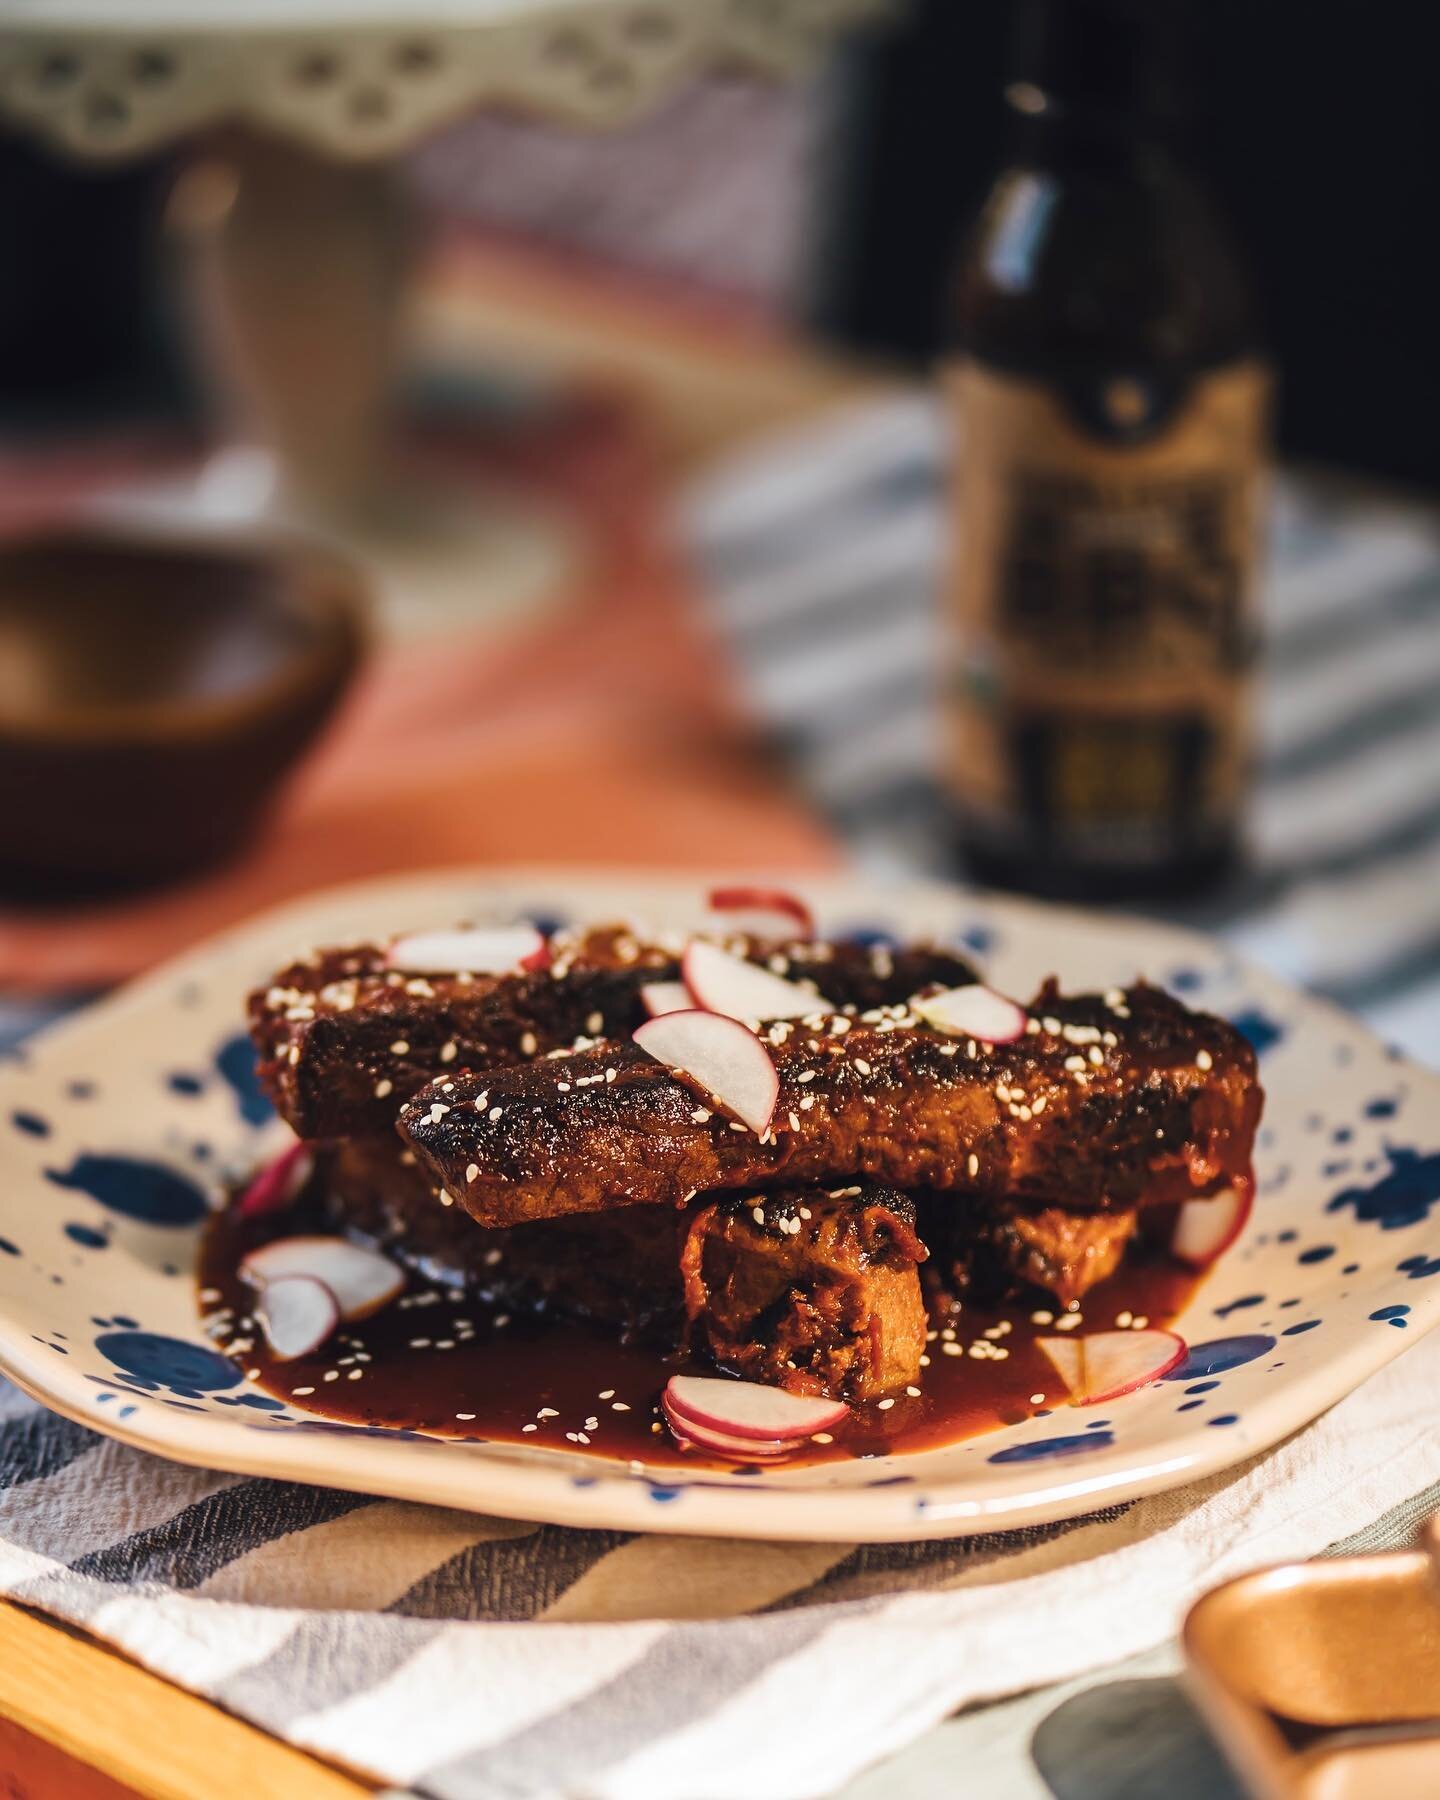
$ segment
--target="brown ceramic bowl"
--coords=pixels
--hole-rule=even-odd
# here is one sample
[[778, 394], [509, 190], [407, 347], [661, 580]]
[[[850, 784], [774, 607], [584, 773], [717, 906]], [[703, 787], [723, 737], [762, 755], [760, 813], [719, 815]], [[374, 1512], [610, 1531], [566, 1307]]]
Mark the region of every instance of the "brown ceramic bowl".
[[34, 537], [0, 546], [0, 884], [10, 893], [82, 893], [165, 881], [202, 867], [237, 847], [254, 828], [280, 781], [315, 737], [352, 678], [361, 655], [363, 592], [357, 576], [334, 558], [310, 547], [162, 536], [141, 537], [96, 530]]

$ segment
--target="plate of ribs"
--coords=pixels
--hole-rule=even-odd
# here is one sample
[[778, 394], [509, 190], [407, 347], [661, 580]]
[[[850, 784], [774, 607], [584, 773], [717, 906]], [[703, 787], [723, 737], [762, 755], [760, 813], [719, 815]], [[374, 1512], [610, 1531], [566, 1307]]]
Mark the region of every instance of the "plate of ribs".
[[258, 919], [51, 1028], [0, 1069], [0, 1371], [60, 1413], [177, 1460], [565, 1525], [858, 1542], [948, 1536], [1054, 1520], [1199, 1478], [1260, 1452], [1334, 1402], [1440, 1319], [1440, 1077], [1407, 1063], [1340, 1012], [1246, 966], [1221, 944], [1167, 927], [923, 884], [812, 883], [803, 894], [757, 880], [459, 872], [339, 889]]

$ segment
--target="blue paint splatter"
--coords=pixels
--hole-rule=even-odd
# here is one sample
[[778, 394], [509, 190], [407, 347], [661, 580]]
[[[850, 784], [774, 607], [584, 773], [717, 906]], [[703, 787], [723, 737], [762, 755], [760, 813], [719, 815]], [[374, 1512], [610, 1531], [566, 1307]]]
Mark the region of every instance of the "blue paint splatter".
[[96, 1349], [118, 1368], [145, 1384], [168, 1388], [173, 1393], [192, 1398], [207, 1392], [227, 1390], [241, 1384], [241, 1371], [225, 1357], [205, 1347], [157, 1333], [127, 1330], [107, 1332], [96, 1338]]
[[1221, 1373], [1259, 1358], [1274, 1347], [1275, 1338], [1257, 1333], [1222, 1338], [1191, 1346], [1184, 1360], [1163, 1378], [1168, 1381], [1194, 1380], [1198, 1377]]
[[996, 934], [991, 928], [977, 924], [968, 927], [959, 934], [959, 941], [963, 946], [979, 956], [988, 955], [994, 948], [997, 941]]
[[883, 929], [862, 926], [849, 929], [843, 935], [843, 940], [863, 948], [893, 948], [897, 946], [898, 940], [894, 934]]
[[190, 1097], [201, 1095], [204, 1091], [205, 1084], [203, 1078], [184, 1072], [174, 1072], [167, 1077], [167, 1084], [171, 1091], [181, 1096]]
[[83, 1101], [94, 1097], [96, 1091], [95, 1084], [91, 1081], [84, 1079], [76, 1079], [68, 1083], [67, 1093], [70, 1098]]
[[1250, 1043], [1258, 1056], [1262, 1056], [1269, 1050], [1282, 1041], [1285, 1035], [1285, 1027], [1258, 1009], [1250, 1009], [1232, 1017], [1231, 1023]]
[[50, 1135], [51, 1128], [48, 1121], [40, 1115], [26, 1111], [17, 1111], [12, 1114], [12, 1123], [16, 1129], [28, 1135], [42, 1138]]
[[1422, 1254], [1416, 1254], [1401, 1261], [1397, 1266], [1397, 1271], [1406, 1273], [1409, 1279], [1415, 1280], [1428, 1278], [1440, 1272], [1440, 1257], [1430, 1258]]
[[1386, 1146], [1385, 1154], [1390, 1164], [1389, 1172], [1370, 1188], [1351, 1187], [1343, 1190], [1329, 1201], [1327, 1211], [1334, 1212], [1351, 1205], [1361, 1221], [1378, 1223], [1383, 1230], [1393, 1230], [1424, 1221], [1440, 1200], [1440, 1151], [1422, 1155], [1416, 1148]]
[[1312, 1319], [1299, 1322], [1284, 1329], [1281, 1335], [1290, 1336], [1300, 1335], [1320, 1326], [1321, 1320]]
[[530, 921], [539, 933], [547, 938], [552, 937], [564, 927], [567, 922], [560, 916], [555, 914], [539, 913], [531, 916]]
[[1186, 1401], [1178, 1405], [1176, 1409], [1177, 1413], [1183, 1413], [1203, 1407], [1206, 1403], [1203, 1399], [1196, 1398]]
[[1407, 1329], [1407, 1317], [1411, 1310], [1408, 1305], [1399, 1304], [1383, 1307], [1367, 1315], [1371, 1321], [1384, 1322], [1400, 1329]]
[[1103, 1431], [1093, 1435], [1085, 1433], [1039, 1440], [1014, 1445], [992, 1454], [987, 1460], [993, 1464], [1010, 1464], [1066, 1457], [1109, 1446], [1114, 1443], [1113, 1432]]
[[681, 1497], [682, 1489], [652, 1485], [649, 1489], [649, 1498], [659, 1503], [673, 1502]]
[[1380, 1097], [1370, 1101], [1364, 1108], [1364, 1116], [1371, 1119], [1385, 1119], [1393, 1117], [1398, 1109], [1398, 1101], [1390, 1097]]
[[1238, 1298], [1226, 1304], [1213, 1308], [1216, 1317], [1224, 1318], [1237, 1311], [1247, 1309], [1263, 1303], [1265, 1296], [1261, 1294], [1250, 1294]]
[[0, 1237], [0, 1253], [15, 1257], [19, 1257], [22, 1253], [17, 1245], [7, 1238]]
[[1239, 1416], [1234, 1414], [1223, 1414], [1212, 1417], [1207, 1423], [1212, 1427], [1223, 1427], [1232, 1425], [1238, 1422]]
[[1311, 1265], [1321, 1263], [1332, 1257], [1335, 1253], [1335, 1245], [1317, 1245], [1300, 1253], [1296, 1261], [1303, 1265]]
[[1277, 1234], [1276, 1241], [1279, 1243], [1290, 1243], [1298, 1240], [1299, 1232], [1294, 1229], [1286, 1229]]
[[1352, 1128], [1348, 1126], [1340, 1126], [1332, 1134], [1332, 1142], [1338, 1145], [1349, 1143], [1353, 1138]]
[[84, 1224], [71, 1222], [65, 1225], [63, 1229], [66, 1236], [76, 1243], [88, 1249], [102, 1250], [108, 1247], [109, 1239], [104, 1233]]
[[238, 1034], [225, 1042], [215, 1054], [216, 1069], [232, 1090], [242, 1118], [250, 1125], [266, 1124], [274, 1115], [273, 1106], [259, 1084], [256, 1073], [256, 1055], [248, 1035]]
[[67, 1171], [45, 1170], [46, 1179], [64, 1189], [85, 1193], [106, 1208], [124, 1216], [158, 1226], [182, 1226], [197, 1223], [208, 1211], [205, 1196], [196, 1185], [162, 1164], [116, 1155], [80, 1154]]
[[1203, 984], [1204, 978], [1200, 971], [1190, 968], [1179, 968], [1170, 972], [1166, 985], [1179, 992], [1192, 992], [1198, 990]]
[[1342, 1267], [1342, 1274], [1347, 1276], [1352, 1275], [1358, 1272], [1361, 1266], [1359, 1263], [1350, 1263]]
[[1184, 1391], [1191, 1395], [1200, 1394], [1216, 1390], [1221, 1384], [1216, 1380], [1208, 1380], [1194, 1383]]

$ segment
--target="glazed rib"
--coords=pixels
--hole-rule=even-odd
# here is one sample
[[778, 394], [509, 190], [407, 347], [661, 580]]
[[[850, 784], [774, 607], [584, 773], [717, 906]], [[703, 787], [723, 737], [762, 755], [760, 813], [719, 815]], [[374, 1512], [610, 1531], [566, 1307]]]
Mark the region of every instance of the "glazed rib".
[[1058, 1196], [1073, 1210], [1106, 1210], [1187, 1197], [1247, 1171], [1261, 1100], [1252, 1048], [1233, 1028], [1146, 985], [1107, 995], [1063, 999], [1049, 983], [1029, 1009], [1031, 1029], [1014, 1044], [989, 1046], [924, 1030], [894, 1018], [868, 1023], [833, 1017], [771, 1027], [767, 1035], [781, 1087], [772, 1127], [762, 1142], [629, 1041], [605, 1044], [544, 1062], [441, 1082], [421, 1091], [400, 1114], [400, 1134], [451, 1196], [486, 1226], [646, 1203], [684, 1205], [696, 1192], [868, 1178], [906, 1190], [930, 1188], [1048, 1205]]
[[490, 1231], [477, 1226], [460, 1208], [441, 1204], [425, 1176], [394, 1139], [341, 1145], [320, 1158], [317, 1189], [327, 1224], [401, 1259], [433, 1281], [467, 1288], [498, 1306], [586, 1319], [675, 1348], [684, 1339], [739, 1375], [803, 1392], [864, 1400], [916, 1379], [926, 1319], [917, 1268], [927, 1253], [915, 1234], [913, 1204], [904, 1196], [869, 1187], [842, 1201], [810, 1188], [763, 1195], [712, 1195], [684, 1209], [623, 1209]]
[[[260, 1079], [287, 1124], [307, 1141], [369, 1136], [391, 1131], [401, 1102], [448, 1071], [510, 1065], [572, 1046], [580, 1038], [627, 1037], [647, 1016], [639, 991], [646, 982], [678, 979], [677, 946], [643, 942], [621, 925], [554, 940], [550, 968], [501, 976], [409, 975], [386, 968], [384, 946], [373, 944], [325, 950], [289, 966], [249, 998], [250, 1031], [258, 1052]], [[808, 980], [834, 1004], [862, 1010], [904, 1001], [928, 984], [956, 985], [976, 978], [968, 963], [954, 951], [917, 947], [892, 952], [847, 944], [777, 944], [727, 938], [726, 945], [797, 980]]]

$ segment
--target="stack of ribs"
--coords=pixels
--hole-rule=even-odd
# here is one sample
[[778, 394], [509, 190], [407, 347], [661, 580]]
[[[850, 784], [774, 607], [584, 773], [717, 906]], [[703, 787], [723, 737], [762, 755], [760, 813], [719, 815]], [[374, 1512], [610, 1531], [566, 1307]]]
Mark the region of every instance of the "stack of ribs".
[[725, 949], [817, 993], [814, 1015], [751, 1025], [776, 1065], [780, 1092], [770, 1129], [749, 1131], [631, 1040], [647, 1016], [645, 985], [679, 979], [682, 946], [614, 926], [553, 938], [545, 966], [492, 976], [395, 969], [382, 943], [320, 951], [284, 970], [249, 1002], [262, 1079], [288, 1125], [319, 1150], [319, 1192], [329, 1223], [439, 1282], [465, 1286], [498, 1305], [582, 1318], [674, 1348], [682, 1344], [747, 1379], [853, 1400], [869, 1400], [917, 1379], [927, 1326], [922, 1264], [932, 1303], [1043, 1288], [1067, 1306], [1117, 1267], [1145, 1210], [1213, 1193], [1246, 1178], [1261, 1099], [1251, 1047], [1230, 1027], [1147, 985], [1067, 998], [1050, 982], [1027, 1009], [1024, 1035], [995, 1046], [932, 1028], [910, 1006], [918, 996], [979, 981], [962, 956], [938, 945], [878, 950], [854, 944], [727, 938]]

